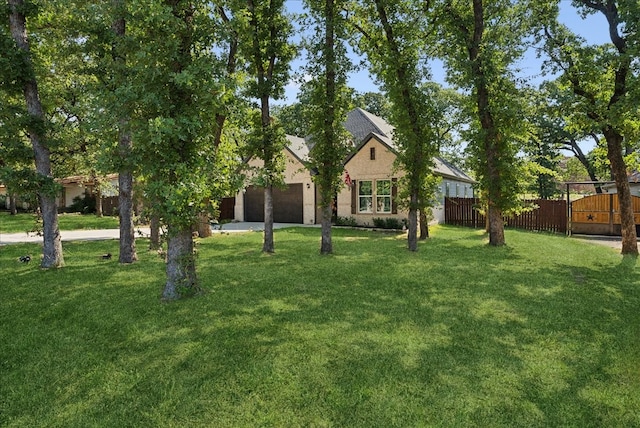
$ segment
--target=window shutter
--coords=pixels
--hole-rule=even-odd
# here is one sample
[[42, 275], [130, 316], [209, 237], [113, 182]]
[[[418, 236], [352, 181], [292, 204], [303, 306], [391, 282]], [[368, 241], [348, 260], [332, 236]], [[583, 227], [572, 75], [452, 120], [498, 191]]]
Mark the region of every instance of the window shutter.
[[398, 212], [396, 198], [397, 200], [397, 178], [392, 178], [392, 214], [397, 214]]
[[351, 191], [351, 214], [356, 214], [357, 212], [357, 198], [358, 200], [357, 193], [357, 180], [352, 180]]

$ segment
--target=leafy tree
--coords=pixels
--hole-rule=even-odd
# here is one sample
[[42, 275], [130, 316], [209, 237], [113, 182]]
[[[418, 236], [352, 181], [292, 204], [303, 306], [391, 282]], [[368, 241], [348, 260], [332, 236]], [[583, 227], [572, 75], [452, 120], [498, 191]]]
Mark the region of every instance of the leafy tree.
[[363, 92], [365, 93], [354, 92], [352, 104], [357, 108], [361, 108], [377, 116], [389, 121], [391, 117], [391, 102], [385, 94], [378, 92]]
[[[9, 199], [9, 207], [11, 215], [17, 214], [17, 194], [24, 200], [29, 198], [30, 194], [35, 199], [36, 189], [31, 186], [35, 172], [33, 168], [33, 149], [22, 129], [20, 118], [27, 117], [26, 108], [20, 98], [20, 88], [11, 82], [13, 78], [10, 67], [4, 62], [10, 58], [6, 57], [0, 57], [0, 103], [0, 182], [6, 186]], [[3, 34], [7, 43], [6, 52], [11, 52], [13, 41], [8, 34]]]
[[309, 133], [314, 144], [310, 154], [312, 164], [319, 173], [313, 178], [319, 189], [322, 217], [321, 222], [322, 232], [320, 254], [329, 254], [333, 252], [331, 231], [334, 200], [342, 184], [343, 162], [352, 145], [344, 125], [350, 105], [349, 94], [346, 85], [347, 73], [351, 66], [346, 54], [346, 49], [344, 44], [346, 27], [341, 11], [347, 2], [341, 0], [306, 0], [316, 26], [316, 30], [309, 48], [310, 58], [308, 69], [309, 73], [317, 77], [309, 83], [309, 104], [306, 109], [309, 126]]
[[136, 55], [128, 59], [127, 66], [130, 73], [130, 86], [136, 114], [131, 117], [132, 136], [135, 142], [134, 151], [146, 182], [144, 191], [148, 199], [153, 202], [149, 210], [167, 225], [167, 279], [163, 293], [163, 299], [174, 299], [198, 291], [194, 246], [192, 232], [204, 204], [213, 197], [212, 183], [219, 179], [220, 169], [209, 164], [215, 157], [214, 141], [216, 133], [215, 112], [220, 111], [226, 90], [223, 83], [217, 79], [220, 72], [215, 55], [217, 40], [213, 37], [220, 24], [210, 2], [190, 0], [168, 0], [137, 3], [130, 9], [129, 27], [137, 45]]
[[248, 81], [247, 94], [252, 98], [258, 98], [260, 105], [260, 123], [251, 122], [256, 129], [250, 145], [251, 155], [256, 156], [262, 160], [264, 164], [259, 179], [260, 183], [264, 188], [264, 231], [263, 252], [274, 253], [273, 224], [273, 187], [282, 183], [283, 179], [282, 163], [278, 161], [286, 144], [286, 138], [275, 121], [271, 117], [270, 100], [281, 98], [284, 94], [284, 88], [289, 76], [289, 64], [296, 53], [294, 47], [288, 40], [292, 32], [292, 24], [285, 14], [283, 0], [271, 0], [263, 2], [248, 0], [233, 2], [233, 12], [239, 26], [237, 33], [239, 38], [238, 51], [245, 61], [247, 73], [252, 79]]
[[288, 105], [274, 105], [271, 110], [273, 116], [277, 118], [282, 127], [285, 134], [296, 136], [303, 138], [309, 134], [309, 126], [305, 118], [305, 109], [308, 104], [305, 106], [302, 102], [298, 101]]
[[[584, 166], [588, 173], [591, 181], [598, 181], [598, 175], [594, 163], [581, 148], [579, 143], [588, 139], [595, 141], [596, 147], [602, 143], [597, 129], [591, 124], [585, 124], [580, 112], [573, 109], [572, 100], [573, 96], [567, 92], [565, 85], [556, 80], [546, 82], [542, 85], [540, 97], [537, 97], [539, 103], [536, 109], [534, 117], [534, 125], [540, 137], [548, 143], [556, 146], [560, 149], [567, 150], [573, 153]], [[600, 193], [600, 188], [595, 189]]]
[[[578, 160], [574, 155], [573, 157], [565, 157], [559, 161], [558, 171], [563, 182], [585, 182], [592, 181], [583, 163]], [[573, 185], [570, 187], [570, 191], [575, 191], [585, 193], [593, 193], [593, 186], [580, 184], [582, 185]], [[563, 188], [563, 198], [565, 189], [567, 188]]]
[[[23, 118], [22, 126], [32, 144], [35, 160], [36, 174], [32, 181], [35, 185], [38, 196], [40, 209], [43, 221], [43, 257], [40, 266], [44, 268], [62, 267], [64, 262], [58, 222], [56, 198], [59, 188], [53, 180], [51, 161], [51, 147], [48, 139], [50, 123], [47, 119], [40, 97], [38, 85], [37, 65], [33, 63], [40, 58], [34, 58], [27, 36], [27, 17], [33, 20], [37, 13], [32, 4], [19, 0], [8, 0], [8, 27], [3, 26], [3, 44], [10, 49], [5, 51], [11, 62], [10, 69], [16, 73], [9, 79], [3, 78], [3, 86], [14, 86], [22, 89], [26, 106], [26, 114]], [[15, 44], [11, 47], [7, 42], [7, 27]]]
[[516, 87], [512, 67], [515, 61], [523, 55], [528, 19], [526, 4], [501, 0], [489, 2], [481, 0], [444, 0], [440, 12], [442, 22], [442, 50], [448, 69], [448, 79], [470, 94], [468, 109], [475, 117], [468, 132], [470, 160], [480, 187], [480, 193], [486, 201], [488, 211], [489, 245], [499, 246], [505, 244], [503, 215], [518, 206], [518, 195], [520, 191], [518, 184], [519, 164], [517, 157], [523, 124], [521, 101], [522, 97]]
[[[125, 106], [116, 105], [114, 119], [117, 124], [117, 140], [118, 187], [119, 243], [119, 263], [134, 263], [137, 259], [137, 255], [135, 243], [135, 233], [133, 221], [134, 209], [133, 186], [135, 165], [132, 161], [133, 145], [131, 132], [129, 128], [130, 112], [126, 111]], [[117, 96], [126, 86], [127, 66], [126, 61], [129, 54], [126, 37], [126, 27], [127, 5], [126, 0], [112, 0], [113, 14], [112, 29], [113, 35], [111, 62], [112, 74], [112, 92], [115, 103], [123, 100]]]
[[637, 121], [637, 101], [631, 95], [639, 80], [634, 65], [640, 40], [637, 25], [640, 12], [636, 2], [608, 0], [575, 0], [575, 4], [583, 15], [601, 12], [606, 18], [612, 44], [596, 46], [589, 45], [557, 21], [557, 6], [553, 5], [545, 10], [552, 18], [543, 29], [544, 49], [550, 60], [548, 64], [552, 71], [562, 73], [558, 82], [572, 94], [572, 108], [582, 113], [582, 120], [585, 125], [596, 129], [603, 135], [607, 145], [607, 155], [615, 182], [619, 199], [622, 231], [622, 254], [638, 255], [637, 238], [626, 165], [624, 155], [631, 143], [630, 138], [637, 135], [633, 130]]
[[427, 19], [429, 15], [422, 4], [401, 0], [376, 0], [363, 4], [355, 10], [353, 21], [361, 36], [358, 41], [358, 48], [366, 54], [371, 68], [392, 104], [390, 119], [395, 128], [394, 139], [399, 149], [397, 162], [406, 173], [401, 181], [402, 187], [401, 195], [405, 197], [409, 209], [408, 222], [408, 247], [410, 251], [416, 251], [418, 238], [418, 212], [430, 206], [434, 198], [429, 190], [434, 186], [427, 186], [433, 167], [433, 158], [438, 153], [439, 127], [433, 124], [442, 122], [442, 112], [432, 100], [429, 92], [421, 89], [428, 76], [425, 75], [426, 65], [421, 64], [421, 57], [428, 48], [425, 41], [431, 28]]

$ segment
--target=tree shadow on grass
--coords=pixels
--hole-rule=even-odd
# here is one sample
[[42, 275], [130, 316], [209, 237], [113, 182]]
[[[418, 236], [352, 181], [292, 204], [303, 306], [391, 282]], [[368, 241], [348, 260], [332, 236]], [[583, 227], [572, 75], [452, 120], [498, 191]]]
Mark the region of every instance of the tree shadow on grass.
[[[527, 262], [519, 247], [489, 248], [480, 238], [460, 239], [462, 233], [450, 239], [432, 238], [415, 254], [402, 251], [403, 241], [377, 238], [375, 251], [356, 240], [338, 243], [344, 252], [329, 258], [317, 256], [318, 242], [289, 241], [286, 234], [276, 236], [283, 245], [275, 257], [263, 257], [258, 250], [246, 253], [222, 239], [203, 244], [199, 274], [211, 290], [206, 296], [172, 305], [148, 304], [149, 284], [137, 296], [117, 286], [100, 295], [102, 305], [80, 309], [78, 341], [65, 346], [79, 363], [62, 379], [49, 379], [52, 384], [68, 383], [61, 394], [45, 383], [39, 385], [53, 397], [38, 411], [55, 420], [57, 411], [75, 426], [93, 420], [112, 426], [123, 420], [142, 425], [213, 421], [222, 425], [449, 426], [630, 426], [637, 422], [639, 384], [629, 375], [638, 362], [637, 335], [638, 274], [635, 265], [623, 259], [620, 266], [599, 265], [588, 268], [557, 258], [545, 272]], [[55, 362], [71, 368], [74, 358], [62, 356]], [[81, 306], [87, 301], [78, 294], [67, 303]], [[258, 241], [253, 237], [239, 240], [249, 246]]]

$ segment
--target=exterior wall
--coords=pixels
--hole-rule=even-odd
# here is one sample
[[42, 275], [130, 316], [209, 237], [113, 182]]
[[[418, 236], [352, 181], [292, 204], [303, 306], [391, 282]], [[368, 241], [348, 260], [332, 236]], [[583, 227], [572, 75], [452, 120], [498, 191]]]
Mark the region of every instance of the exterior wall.
[[[352, 180], [373, 180], [400, 178], [405, 175], [403, 171], [394, 171], [394, 163], [396, 156], [386, 146], [375, 139], [370, 139], [349, 161], [345, 167]], [[472, 184], [449, 178], [443, 178], [439, 189], [437, 202], [432, 209], [433, 218], [430, 223], [444, 223], [445, 219], [444, 204], [444, 199], [446, 195], [453, 197], [466, 197], [470, 198], [474, 195]], [[376, 213], [373, 206], [374, 213], [360, 213], [352, 214], [351, 206], [352, 202], [352, 189], [345, 186], [338, 195], [338, 217], [353, 217], [359, 225], [373, 225], [373, 218], [381, 218], [394, 217], [400, 220], [408, 218], [408, 211], [399, 209], [397, 214]], [[370, 160], [370, 148], [375, 148], [376, 154], [376, 160]]]
[[[71, 182], [73, 183], [63, 184], [64, 191], [58, 199], [58, 204], [59, 208], [64, 208], [68, 207], [73, 203], [73, 199], [77, 197], [83, 198], [85, 194], [94, 194], [95, 190], [93, 184], [87, 185], [82, 182]], [[118, 177], [116, 176], [111, 178], [102, 184], [103, 189], [102, 198], [118, 196]]]
[[[640, 183], [629, 182], [630, 190], [630, 192], [632, 196], [640, 196]], [[617, 189], [615, 185], [606, 185], [608, 186], [603, 186], [602, 188], [605, 193], [611, 193], [613, 194], [617, 193]]]
[[444, 223], [445, 221], [444, 201], [445, 197], [449, 197], [472, 198], [474, 195], [474, 190], [472, 184], [455, 180], [448, 178], [443, 178], [439, 187], [438, 201], [432, 210], [434, 223]]
[[[387, 147], [387, 146], [372, 138], [346, 163], [345, 168], [352, 180], [356, 181], [365, 180], [369, 180], [373, 181], [386, 179], [401, 178], [405, 174], [401, 171], [394, 172], [394, 163], [396, 156]], [[372, 213], [360, 213], [352, 214], [351, 202], [352, 200], [352, 189], [345, 185], [342, 190], [338, 193], [337, 202], [337, 215], [341, 217], [354, 217], [358, 225], [368, 225], [373, 226], [373, 218], [396, 218], [400, 220], [408, 218], [408, 212], [398, 209], [397, 214], [377, 213], [376, 208], [374, 204]], [[370, 152], [371, 148], [375, 148], [375, 160], [370, 160]]]
[[6, 191], [6, 187], [2, 186], [0, 186], [0, 202], [2, 202], [5, 207], [8, 207], [10, 203], [9, 200], [9, 196], [8, 196]]
[[[303, 183], [303, 218], [305, 224], [315, 224], [315, 186], [312, 181], [310, 171], [294, 156], [287, 150], [285, 150], [286, 160], [286, 167], [284, 172], [285, 182], [288, 184]], [[236, 202], [234, 210], [235, 219], [238, 221], [244, 221], [244, 196], [242, 191], [236, 195]], [[258, 159], [251, 159], [248, 163], [249, 167], [255, 167], [259, 168], [263, 166], [262, 160]]]
[[64, 200], [60, 200], [60, 208], [68, 207], [72, 204], [75, 197], [84, 197], [87, 188], [83, 185], [78, 183], [73, 183], [75, 184], [64, 185]]

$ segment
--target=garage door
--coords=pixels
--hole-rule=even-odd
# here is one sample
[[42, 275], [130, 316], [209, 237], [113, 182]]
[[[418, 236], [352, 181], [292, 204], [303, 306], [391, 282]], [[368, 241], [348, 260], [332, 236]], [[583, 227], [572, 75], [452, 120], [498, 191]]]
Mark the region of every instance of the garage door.
[[[285, 189], [273, 188], [273, 194], [274, 222], [285, 223], [303, 223], [303, 183], [288, 185]], [[256, 222], [264, 222], [264, 187], [249, 186], [244, 195], [245, 217], [245, 221]]]

